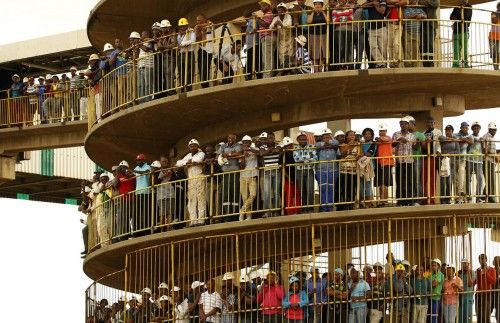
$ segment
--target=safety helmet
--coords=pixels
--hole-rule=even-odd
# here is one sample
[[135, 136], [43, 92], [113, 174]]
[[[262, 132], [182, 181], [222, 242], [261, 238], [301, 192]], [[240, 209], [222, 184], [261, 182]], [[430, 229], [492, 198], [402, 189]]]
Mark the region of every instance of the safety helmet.
[[172, 27], [172, 26], [169, 20], [165, 19], [163, 20], [162, 20], [160, 24], [160, 28], [165, 28]]
[[189, 24], [189, 20], [188, 22], [187, 18], [180, 18], [178, 22], [178, 26], [188, 26]]
[[111, 50], [115, 49], [114, 48], [112, 44], [108, 43], [107, 42], [104, 46], [103, 51], [105, 52]]
[[91, 54], [88, 61], [89, 62], [97, 60], [99, 60], [99, 56], [98, 55], [94, 53], [95, 54]]
[[131, 32], [131, 33], [129, 37], [129, 39], [140, 39], [141, 37], [139, 33], [135, 31]]
[[151, 167], [160, 168], [161, 168], [161, 164], [160, 162], [156, 160], [157, 161], [152, 162]]

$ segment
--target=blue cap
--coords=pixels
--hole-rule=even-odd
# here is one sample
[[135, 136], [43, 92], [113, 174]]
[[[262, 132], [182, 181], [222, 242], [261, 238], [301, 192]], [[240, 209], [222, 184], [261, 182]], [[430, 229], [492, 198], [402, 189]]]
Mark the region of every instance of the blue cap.
[[464, 122], [461, 123], [461, 127], [467, 127], [470, 125], [468, 123], [464, 121]]
[[344, 275], [344, 271], [340, 268], [336, 268], [335, 271], [337, 273], [340, 275]]

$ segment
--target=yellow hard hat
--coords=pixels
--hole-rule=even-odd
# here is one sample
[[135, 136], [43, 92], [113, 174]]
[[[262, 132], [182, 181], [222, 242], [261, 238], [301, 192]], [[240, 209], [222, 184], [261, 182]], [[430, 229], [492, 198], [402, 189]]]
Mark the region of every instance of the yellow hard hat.
[[259, 3], [260, 4], [266, 4], [270, 6], [271, 6], [271, 1], [269, 0], [260, 0]]
[[178, 22], [178, 26], [188, 26], [189, 24], [188, 20], [185, 18], [180, 18]]
[[397, 264], [395, 270], [398, 271], [404, 271], [406, 270], [404, 266], [405, 265], [399, 264]]

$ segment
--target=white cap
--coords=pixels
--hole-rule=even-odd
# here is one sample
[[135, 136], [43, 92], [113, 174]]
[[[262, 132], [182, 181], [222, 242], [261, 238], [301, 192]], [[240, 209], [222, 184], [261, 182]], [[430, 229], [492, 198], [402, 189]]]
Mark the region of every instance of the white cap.
[[157, 161], [153, 161], [151, 165], [151, 167], [160, 168], [161, 168], [161, 164], [160, 161], [156, 160]]
[[168, 289], [168, 285], [164, 282], [163, 282], [159, 284], [158, 289]]
[[284, 137], [281, 144], [283, 145], [281, 146], [286, 146], [292, 144], [293, 144], [293, 140], [292, 139], [288, 137]]
[[147, 287], [145, 288], [140, 292], [142, 293], [146, 293], [151, 295], [152, 293], [150, 288]]
[[401, 263], [402, 265], [411, 266], [410, 262], [407, 260], [403, 260]]
[[241, 275], [240, 280], [239, 279], [240, 283], [246, 283], [250, 281], [249, 277], [246, 275]]
[[406, 116], [402, 118], [401, 117], [400, 122], [405, 122], [410, 123], [410, 121], [412, 121], [411, 117], [407, 116]]
[[440, 267], [441, 265], [441, 260], [438, 258], [436, 258], [431, 261], [434, 262], [438, 264]]
[[307, 42], [307, 38], [303, 35], [298, 35], [300, 36], [295, 37], [295, 41], [301, 45], [301, 46], [305, 46]]
[[197, 144], [199, 147], [199, 143], [198, 140], [195, 139], [191, 139], [188, 144], [188, 146], [193, 144]]
[[176, 286], [174, 286], [172, 290], [175, 292], [177, 292], [181, 290], [180, 287]]
[[205, 282], [195, 281], [191, 284], [191, 289], [195, 289], [199, 287], [203, 286], [206, 284], [204, 283]]
[[119, 164], [119, 166], [124, 166], [128, 168], [129, 166], [128, 162], [124, 160], [122, 160]]
[[106, 43], [104, 46], [103, 51], [107, 51], [112, 50], [114, 49], [113, 45], [109, 43]]
[[336, 137], [340, 135], [345, 135], [345, 134], [342, 130], [338, 130], [334, 135], [334, 137]]
[[137, 301], [137, 297], [134, 295], [132, 295], [130, 299], [130, 301], [135, 300], [133, 301]]
[[165, 19], [161, 21], [160, 26], [162, 28], [172, 27], [172, 26], [169, 20]]
[[279, 3], [277, 6], [277, 8], [282, 7], [286, 9], [288, 9], [285, 3], [283, 2]]
[[234, 279], [234, 277], [233, 273], [229, 272], [224, 274], [222, 279], [223, 281], [232, 280]]
[[141, 37], [139, 33], [135, 31], [131, 32], [131, 33], [129, 37], [129, 39], [140, 39]]
[[106, 177], [110, 178], [110, 176], [107, 172], [103, 172], [100, 176], [100, 178]]
[[45, 77], [46, 80], [51, 80], [52, 79], [52, 75], [51, 74], [47, 74]]
[[15, 74], [11, 77], [14, 78], [15, 77], [19, 78], [21, 77], [17, 74]]
[[476, 126], [480, 126], [480, 125], [479, 121], [474, 121], [473, 123], [472, 121], [471, 127]]
[[470, 262], [467, 258], [463, 258], [461, 261], [461, 263], [470, 263]]
[[378, 125], [378, 130], [381, 131], [379, 130], [383, 130], [387, 131], [388, 126], [386, 125], [388, 124], [382, 123]]
[[324, 3], [324, 1], [322, 0], [313, 0], [313, 3], [319, 2], [320, 3]]
[[321, 135], [329, 134], [333, 134], [332, 133], [331, 129], [327, 128], [326, 128], [321, 131]]
[[377, 262], [373, 264], [374, 269], [375, 267], [379, 267], [383, 268], [384, 267], [382, 263], [378, 262]]
[[159, 22], [154, 22], [152, 26], [152, 29], [159, 29], [161, 25], [160, 24]]
[[164, 295], [160, 297], [159, 300], [160, 301], [169, 301], [169, 297], [166, 295]]
[[267, 138], [268, 135], [267, 132], [264, 132], [260, 134], [259, 137], [260, 138]]
[[496, 123], [494, 122], [490, 122], [488, 125], [488, 129], [497, 129]]
[[242, 138], [242, 141], [252, 141], [252, 138], [250, 136], [246, 135]]
[[354, 131], [355, 135], [362, 135], [362, 134], [360, 130], [356, 130]]

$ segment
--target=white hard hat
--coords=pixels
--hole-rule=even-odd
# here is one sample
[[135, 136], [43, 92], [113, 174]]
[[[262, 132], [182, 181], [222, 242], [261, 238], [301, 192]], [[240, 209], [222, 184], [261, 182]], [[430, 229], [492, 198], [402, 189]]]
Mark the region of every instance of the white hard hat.
[[107, 172], [103, 172], [100, 176], [100, 178], [107, 177], [109, 178], [110, 177], [108, 173]]
[[405, 122], [410, 123], [411, 120], [412, 122], [411, 118], [410, 118], [407, 116], [406, 116], [402, 118], [401, 117], [400, 122]]
[[241, 275], [240, 279], [240, 283], [246, 283], [250, 281], [249, 277], [246, 275]]
[[376, 267], [383, 268], [384, 267], [382, 263], [378, 262], [377, 262], [373, 264], [374, 269]]
[[324, 1], [322, 0], [313, 0], [313, 3], [319, 2], [320, 3], [324, 3]]
[[268, 135], [267, 132], [264, 132], [260, 134], [259, 137], [260, 138], [267, 138]]
[[400, 263], [403, 265], [407, 266], [411, 266], [410, 262], [408, 260], [404, 260]]
[[141, 37], [139, 33], [135, 31], [131, 32], [131, 33], [129, 37], [129, 39], [140, 39]]
[[165, 19], [161, 21], [160, 26], [162, 28], [172, 27], [172, 26], [169, 20]]
[[434, 262], [438, 264], [440, 267], [441, 265], [441, 260], [438, 258], [436, 258], [431, 261]]
[[97, 60], [99, 60], [99, 56], [98, 55], [94, 53], [95, 54], [91, 54], [88, 61], [89, 62]]
[[52, 79], [52, 75], [51, 74], [47, 74], [45, 77], [46, 80], [51, 80]]
[[168, 285], [164, 282], [163, 282], [159, 284], [158, 289], [168, 289]]
[[28, 77], [24, 77], [23, 79], [23, 83], [27, 83], [29, 81]]
[[281, 7], [287, 9], [288, 9], [287, 5], [283, 2], [282, 2], [278, 4], [277, 7], [277, 8]]
[[471, 127], [477, 126], [481, 127], [479, 121], [474, 121], [473, 123], [472, 121]]
[[334, 135], [334, 137], [336, 137], [340, 135], [345, 135], [345, 134], [342, 130], [338, 130]]
[[461, 261], [461, 263], [470, 263], [470, 262], [467, 258], [463, 258]]
[[142, 293], [146, 293], [151, 295], [152, 293], [150, 288], [147, 287], [145, 288], [140, 292]]
[[115, 166], [117, 165], [113, 166], [112, 165], [111, 171], [113, 172], [117, 170], [118, 170], [119, 166]]
[[191, 139], [188, 144], [188, 146], [193, 144], [197, 144], [199, 147], [199, 143], [198, 140], [195, 139]]
[[292, 139], [288, 137], [284, 137], [282, 141], [282, 146], [286, 146], [292, 144], [293, 144], [293, 140]]
[[229, 272], [224, 274], [222, 279], [223, 281], [232, 280], [234, 279], [234, 277], [233, 273]]
[[157, 161], [154, 161], [152, 162], [151, 167], [160, 168], [161, 168], [161, 164], [160, 162], [156, 160]]
[[70, 71], [77, 71], [77, 70], [76, 66], [71, 66], [70, 69]]
[[252, 138], [250, 136], [246, 135], [242, 138], [242, 141], [252, 141]]
[[159, 300], [160, 301], [169, 301], [169, 297], [166, 295], [164, 295], [160, 297]]
[[128, 168], [129, 166], [128, 162], [124, 160], [120, 162], [119, 165], [120, 166], [124, 166]]
[[379, 130], [383, 130], [387, 131], [388, 126], [386, 125], [388, 124], [382, 123], [378, 125], [378, 130], [381, 131]]
[[180, 287], [176, 286], [174, 286], [172, 290], [175, 292], [177, 292], [181, 290]]
[[321, 131], [321, 135], [329, 134], [333, 134], [332, 133], [331, 129], [327, 128], [326, 128]]
[[159, 22], [155, 22], [154, 24], [153, 22], [152, 29], [159, 29], [161, 25], [160, 24]]
[[106, 51], [113, 50], [114, 48], [112, 44], [108, 43], [107, 42], [104, 46], [103, 50], [104, 52]]
[[17, 74], [15, 74], [11, 77], [14, 78], [16, 77], [19, 78], [21, 77]]
[[488, 125], [488, 129], [497, 129], [496, 123], [494, 122], [490, 122]]
[[124, 302], [125, 301], [125, 297], [124, 296], [120, 296], [118, 300], [120, 302]]
[[197, 289], [196, 288], [206, 285], [203, 283], [205, 282], [195, 281], [191, 284], [191, 288], [193, 289]]

